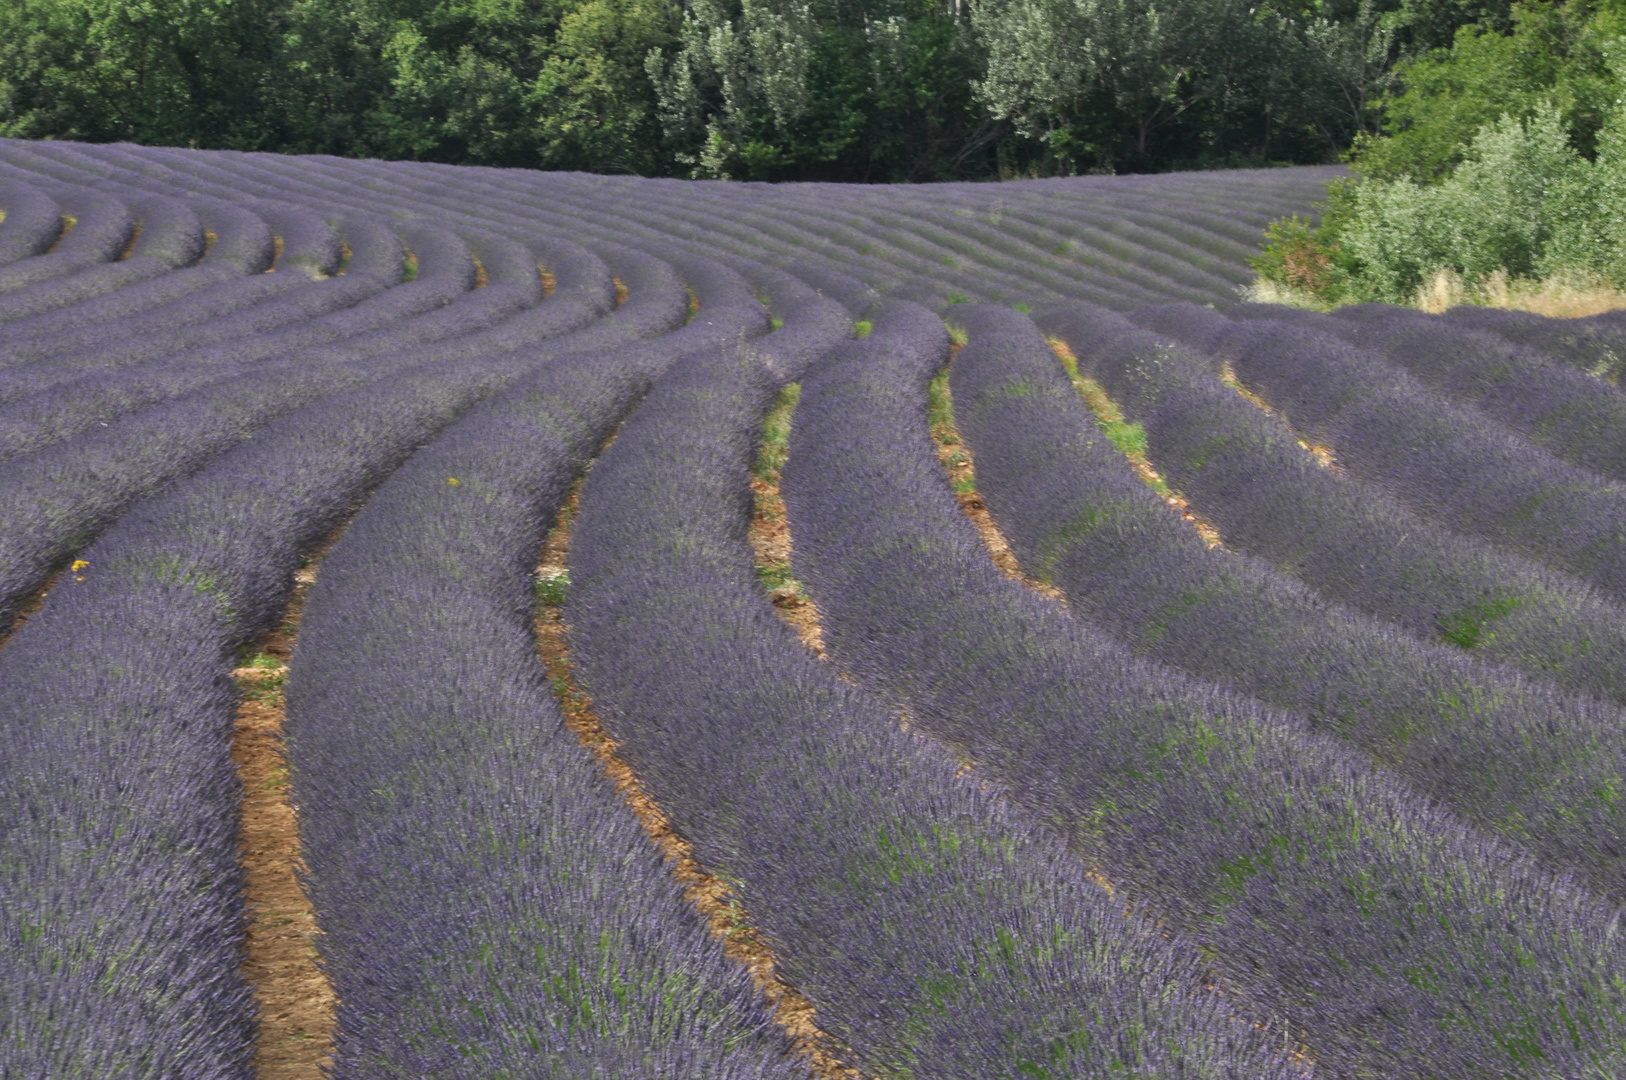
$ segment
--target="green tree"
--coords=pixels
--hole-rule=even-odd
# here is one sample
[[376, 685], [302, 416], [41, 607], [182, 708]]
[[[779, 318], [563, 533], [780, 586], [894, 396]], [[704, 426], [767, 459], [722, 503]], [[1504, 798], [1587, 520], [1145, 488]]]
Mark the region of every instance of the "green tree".
[[537, 122], [540, 162], [546, 167], [649, 175], [669, 172], [675, 163], [662, 146], [655, 88], [645, 69], [645, 56], [674, 44], [676, 26], [664, 0], [588, 0], [563, 18], [550, 55], [525, 98]]
[[1333, 16], [1319, 4], [1274, 5], [1241, 0], [973, 0], [972, 18], [989, 56], [977, 94], [993, 116], [1007, 121], [1022, 135], [1045, 148], [1050, 170], [1149, 168], [1278, 160], [1324, 160], [1338, 153], [1356, 132], [1372, 126], [1367, 99], [1389, 61], [1394, 32], [1372, 0]]
[[684, 8], [679, 45], [668, 54], [650, 54], [649, 72], [656, 85], [666, 142], [695, 175], [757, 179], [924, 180], [987, 173], [998, 128], [977, 108], [970, 87], [981, 60], [968, 22], [933, 0], [883, 0], [863, 7], [845, 0], [694, 0]]
[[0, 6], [0, 135], [15, 137], [69, 137], [95, 141], [121, 139], [151, 143], [253, 149], [276, 144], [276, 131], [266, 124], [266, 107], [277, 59], [277, 22], [283, 12], [282, 0], [9, 0]]
[[1398, 65], [1392, 91], [1380, 102], [1384, 113], [1383, 138], [1362, 140], [1356, 147], [1357, 166], [1363, 175], [1387, 180], [1405, 176], [1426, 182], [1439, 181], [1462, 161], [1477, 132], [1503, 115], [1530, 119], [1544, 103], [1556, 104], [1573, 144], [1586, 156], [1592, 153], [1594, 139], [1619, 91], [1608, 65], [1607, 51], [1626, 29], [1619, 8], [1580, 1], [1521, 0], [1505, 21], [1490, 20], [1457, 29], [1451, 48], [1434, 49]]

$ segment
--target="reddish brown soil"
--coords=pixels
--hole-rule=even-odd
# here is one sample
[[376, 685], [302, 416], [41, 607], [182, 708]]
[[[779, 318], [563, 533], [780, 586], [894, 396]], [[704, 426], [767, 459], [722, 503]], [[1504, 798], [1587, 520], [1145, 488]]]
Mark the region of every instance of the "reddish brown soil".
[[[1137, 450], [1124, 450], [1124, 454], [1139, 478], [1161, 496], [1167, 504], [1213, 548], [1223, 546], [1218, 530], [1194, 512], [1183, 495], [1173, 490], [1144, 453]], [[1078, 376], [1075, 356], [1065, 342], [1051, 337], [1047, 342], [1067, 369], [1072, 382], [1102, 424], [1121, 424], [1124, 419], [1118, 407], [1094, 380]]]
[[[1231, 364], [1227, 362], [1222, 365], [1220, 376], [1223, 382], [1260, 410], [1272, 416], [1279, 416], [1276, 410], [1263, 399], [1246, 389], [1238, 378]], [[1334, 471], [1342, 471], [1332, 451], [1328, 446], [1311, 443], [1301, 438], [1295, 438], [1299, 445], [1313, 456], [1319, 465]]]
[[144, 224], [137, 223], [125, 248], [115, 261], [124, 261], [130, 258], [144, 230]]
[[791, 551], [791, 536], [776, 473], [770, 481], [754, 475], [751, 482], [755, 506], [748, 535], [759, 570], [775, 572], [788, 578], [768, 594], [778, 616], [795, 630], [801, 643], [820, 660], [827, 660], [817, 607], [795, 579], [788, 579]]
[[[809, 1062], [816, 1074], [829, 1080], [863, 1080], [863, 1076], [842, 1063], [846, 1048], [817, 1026], [811, 1001], [776, 977], [774, 955], [752, 926], [750, 916], [724, 882], [709, 873], [693, 858], [691, 846], [674, 830], [660, 806], [646, 793], [633, 771], [616, 753], [617, 744], [604, 730], [587, 695], [573, 677], [567, 628], [557, 606], [539, 603], [535, 623], [538, 651], [570, 728], [593, 755], [650, 837], [666, 856], [673, 875], [683, 887], [685, 897], [706, 920], [713, 935], [723, 942], [725, 953], [748, 969], [756, 986], [771, 1003], [775, 1022], [787, 1032], [798, 1052]], [[570, 530], [578, 503], [572, 494], [547, 540], [537, 571], [539, 579], [558, 577], [566, 572]]]
[[288, 766], [283, 750], [283, 687], [294, 644], [304, 595], [317, 574], [315, 557], [297, 576], [297, 589], [282, 623], [259, 642], [254, 662], [232, 671], [242, 693], [233, 740], [233, 754], [244, 789], [240, 849], [247, 878], [245, 897], [251, 915], [242, 968], [253, 988], [260, 1012], [252, 1066], [259, 1080], [320, 1080], [333, 1049], [335, 993], [317, 964], [314, 940], [318, 932], [312, 908], [294, 871], [300, 860], [298, 821], [288, 797]]

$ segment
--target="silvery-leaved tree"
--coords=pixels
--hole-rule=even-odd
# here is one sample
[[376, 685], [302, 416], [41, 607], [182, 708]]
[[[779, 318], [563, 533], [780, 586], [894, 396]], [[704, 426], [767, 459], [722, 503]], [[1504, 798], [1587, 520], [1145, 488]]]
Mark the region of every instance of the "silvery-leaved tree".
[[669, 142], [698, 148], [679, 154], [679, 160], [695, 166], [696, 175], [727, 178], [733, 161], [765, 150], [761, 137], [768, 126], [785, 133], [805, 115], [808, 102], [808, 70], [813, 51], [814, 17], [807, 2], [773, 3], [768, 0], [694, 0], [683, 12], [680, 47], [670, 61], [657, 50], [648, 55], [647, 70], [656, 88], [664, 130]]
[[987, 147], [998, 126], [973, 102], [970, 89], [980, 61], [963, 0], [886, 0], [862, 5], [842, 0], [684, 0], [676, 48], [650, 51], [645, 67], [657, 95], [665, 143], [696, 177], [771, 179], [790, 174], [848, 179], [943, 179], [957, 174], [967, 156]]
[[[1045, 143], [1058, 169], [1144, 167], [1163, 152], [1160, 141], [1195, 117], [1220, 131], [1248, 118], [1232, 136], [1246, 141], [1250, 155], [1269, 158], [1272, 143], [1303, 129], [1318, 129], [1334, 147], [1364, 122], [1364, 103], [1358, 96], [1384, 57], [1370, 55], [1376, 17], [1363, 6], [1360, 18], [1331, 23], [1325, 18], [1294, 17], [1248, 0], [970, 0], [970, 19], [988, 61], [976, 88], [978, 99], [994, 117], [1007, 122], [1022, 136]], [[1353, 83], [1356, 99], [1339, 90]]]

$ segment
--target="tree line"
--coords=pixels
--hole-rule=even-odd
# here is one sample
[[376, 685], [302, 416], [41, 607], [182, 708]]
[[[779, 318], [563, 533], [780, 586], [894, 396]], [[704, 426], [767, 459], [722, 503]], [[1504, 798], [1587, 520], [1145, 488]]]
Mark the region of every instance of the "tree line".
[[1458, 27], [1449, 48], [1432, 49], [1395, 65], [1379, 130], [1359, 133], [1351, 149], [1353, 175], [1334, 181], [1315, 221], [1292, 218], [1272, 224], [1270, 245], [1255, 264], [1277, 299], [1320, 307], [1363, 301], [1416, 303], [1426, 308], [1475, 301], [1567, 314], [1626, 303], [1626, 0], [1519, 0], [1501, 21], [1483, 20]]
[[896, 182], [1328, 161], [1379, 128], [1376, 102], [1399, 64], [1450, 43], [1459, 26], [1508, 19], [1506, 0], [11, 0], [0, 6], [0, 135], [340, 155], [666, 176]]

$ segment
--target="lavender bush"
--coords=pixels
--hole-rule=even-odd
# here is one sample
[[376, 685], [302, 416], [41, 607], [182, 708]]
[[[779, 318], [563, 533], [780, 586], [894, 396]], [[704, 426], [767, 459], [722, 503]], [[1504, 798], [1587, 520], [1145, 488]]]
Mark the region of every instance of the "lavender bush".
[[1548, 1075], [1618, 1069], [1626, 1049], [1618, 1035], [1626, 1004], [1618, 983], [1625, 958], [1613, 940], [1613, 911], [1562, 879], [1552, 879], [1403, 790], [1347, 750], [1237, 696], [1138, 660], [997, 570], [957, 505], [924, 425], [927, 381], [947, 357], [948, 336], [926, 312], [899, 305], [884, 320], [915, 332], [846, 346], [804, 382], [783, 479], [798, 573], [819, 605], [833, 657], [862, 683], [908, 702], [911, 716], [1009, 787], [1013, 798], [1064, 835], [1075, 852], [1208, 951], [1223, 979], [1265, 1012], [1283, 1015], [1331, 1071], [1417, 1076]]
[[1218, 382], [1209, 359], [1152, 334], [1126, 333], [1117, 319], [1076, 308], [1040, 314], [1041, 325], [1070, 342], [1131, 418], [1143, 424], [1151, 459], [1202, 516], [1217, 527], [1228, 546], [1261, 557], [1303, 580], [1325, 597], [1397, 623], [1415, 635], [1471, 651], [1487, 660], [1514, 666], [1564, 687], [1626, 703], [1626, 686], [1618, 675], [1626, 655], [1626, 624], [1619, 609], [1603, 602], [1576, 580], [1440, 528], [1317, 463], [1281, 419], [1267, 415]]
[[[1273, 1057], [1264, 1034], [1231, 1017], [1222, 997], [1199, 990], [1193, 952], [1139, 927], [1048, 838], [961, 777], [950, 754], [896, 727], [880, 704], [844, 685], [804, 650], [759, 592], [744, 535], [750, 512], [748, 478], [760, 424], [778, 384], [755, 361], [728, 351], [692, 357], [663, 379], [589, 475], [573, 536], [566, 616], [579, 673], [623, 755], [706, 867], [723, 876], [774, 950], [779, 972], [815, 1004], [815, 1019], [860, 1069], [876, 1075], [1015, 1077], [1028, 1075], [1288, 1076], [1297, 1070]], [[773, 353], [777, 334], [759, 341], [758, 350]]]
[[5, 212], [5, 218], [0, 223], [0, 266], [42, 254], [54, 244], [60, 235], [63, 225], [61, 208], [50, 197], [33, 185], [15, 180], [0, 181], [0, 206]]
[[[1611, 734], [1623, 726], [1619, 710], [1462, 656], [1450, 646], [1429, 644], [1349, 608], [1327, 603], [1291, 577], [1251, 557], [1212, 549], [1131, 471], [1122, 453], [1098, 428], [1031, 319], [1007, 309], [971, 307], [953, 315], [970, 334], [951, 371], [957, 428], [975, 455], [978, 490], [1027, 571], [1062, 588], [1072, 608], [1134, 651], [1287, 709], [1323, 732], [1354, 744], [1426, 796], [1521, 845], [1555, 871], [1577, 873], [1596, 893], [1626, 901], [1626, 852], [1618, 842], [1626, 823], [1606, 793], [1626, 783], [1626, 761]], [[1112, 334], [1113, 315], [1098, 311], [1089, 339], [1104, 344]], [[1158, 395], [1165, 402], [1173, 393], [1171, 377]], [[1078, 313], [1073, 325], [1082, 331], [1090, 313]]]

